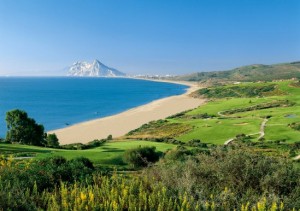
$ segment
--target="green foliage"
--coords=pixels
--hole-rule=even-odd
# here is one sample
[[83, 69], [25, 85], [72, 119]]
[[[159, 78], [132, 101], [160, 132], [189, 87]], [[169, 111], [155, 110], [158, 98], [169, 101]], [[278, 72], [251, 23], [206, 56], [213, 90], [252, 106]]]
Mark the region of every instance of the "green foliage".
[[298, 88], [300, 87], [300, 81], [293, 83], [291, 83], [291, 86]]
[[300, 131], [300, 122], [294, 122], [288, 125], [288, 126], [294, 129], [295, 130]]
[[192, 110], [188, 110], [186, 111], [180, 112], [170, 116], [165, 119], [171, 119], [180, 118], [184, 116], [187, 112], [191, 111]]
[[124, 161], [136, 168], [140, 167], [144, 167], [148, 166], [153, 163], [158, 161], [160, 156], [160, 153], [156, 152], [156, 148], [154, 147], [137, 147], [139, 148], [131, 149], [125, 151], [124, 156]]
[[15, 184], [19, 188], [32, 188], [35, 183], [38, 187], [38, 190], [41, 191], [47, 189], [52, 189], [62, 181], [70, 183], [77, 181], [85, 181], [91, 179], [91, 176], [94, 170], [94, 167], [91, 161], [86, 158], [79, 158], [68, 160], [62, 157], [55, 157], [47, 158], [39, 160], [34, 160], [30, 162], [25, 162], [25, 166], [23, 162], [18, 162], [10, 168], [0, 168], [1, 183], [6, 183]]
[[59, 146], [59, 141], [56, 135], [57, 134], [47, 134], [46, 139], [46, 146], [56, 148], [60, 147]]
[[193, 155], [192, 151], [188, 149], [187, 148], [182, 146], [179, 146], [171, 150], [167, 151], [164, 157], [164, 159], [172, 162], [175, 161], [183, 161], [187, 159], [191, 155]]
[[204, 82], [208, 82], [212, 81], [212, 82], [235, 81], [245, 81], [252, 82], [263, 81], [284, 80], [282, 79], [300, 78], [300, 64], [296, 62], [291, 62], [293, 63], [289, 63], [270, 65], [261, 65], [263, 64], [244, 66], [226, 71], [222, 71], [202, 72], [186, 75], [174, 77], [174, 80], [199, 81]]
[[150, 181], [154, 183], [161, 182], [165, 188], [172, 192], [181, 194], [186, 193], [189, 197], [197, 199], [201, 201], [207, 201], [213, 196], [217, 210], [224, 210], [225, 204], [228, 210], [233, 210], [243, 204], [249, 203], [250, 206], [264, 197], [268, 199], [267, 206], [271, 206], [273, 201], [277, 202], [284, 201], [287, 210], [294, 207], [300, 209], [300, 201], [299, 197], [300, 189], [299, 187], [300, 183], [300, 170], [289, 160], [282, 158], [269, 157], [248, 149], [239, 145], [235, 145], [230, 148], [218, 148], [210, 153], [201, 153], [195, 156], [186, 156], [186, 152], [184, 149], [174, 150], [169, 156], [168, 152], [164, 161], [146, 170], [145, 174]]
[[6, 118], [7, 128], [8, 130], [6, 136], [6, 141], [11, 142], [17, 142], [17, 143], [33, 145], [41, 146], [45, 144], [45, 134], [43, 125], [37, 124], [34, 119], [28, 117], [27, 113], [24, 111], [16, 109], [17, 110], [13, 110], [6, 113]]
[[195, 92], [200, 95], [203, 95], [208, 98], [219, 98], [236, 97], [240, 98], [241, 97], [261, 97], [266, 95], [271, 92], [272, 92], [276, 89], [276, 85], [272, 84], [264, 85], [265, 84], [260, 85], [259, 84], [255, 85], [251, 85], [243, 86], [239, 85], [231, 86], [218, 86], [209, 88], [205, 88], [198, 90], [200, 91]]
[[151, 139], [166, 138], [170, 139], [183, 134], [187, 132], [193, 128], [189, 125], [178, 123], [171, 123], [166, 120], [159, 120], [157, 121], [153, 121], [143, 125], [141, 127], [131, 131], [126, 135], [128, 138], [145, 139]]
[[102, 139], [100, 140], [96, 139], [92, 141], [87, 143], [88, 144], [77, 143], [62, 145], [61, 147], [62, 149], [75, 150], [81, 150], [92, 149], [100, 146], [104, 144], [105, 142], [106, 144], [107, 139]]
[[206, 143], [202, 143], [201, 140], [197, 139], [193, 139], [185, 143], [186, 146], [195, 147], [207, 148], [207, 144]]
[[300, 190], [300, 170], [291, 162], [285, 159], [265, 156], [238, 145], [234, 145], [230, 148], [218, 148], [209, 153], [193, 153], [187, 149], [180, 147], [167, 153], [166, 158], [154, 166], [143, 170], [138, 174], [125, 175], [117, 173], [103, 175], [93, 171], [93, 167], [89, 161], [84, 158], [68, 161], [60, 157], [44, 160], [38, 163], [32, 162], [16, 163], [9, 159], [0, 158], [0, 209], [7, 210], [167, 210], [193, 210], [285, 210], [300, 209], [300, 202], [299, 198]]
[[[237, 113], [251, 111], [267, 109], [271, 108], [284, 107], [289, 107], [295, 105], [295, 103], [291, 102], [288, 100], [277, 100], [275, 101], [270, 102], [266, 103], [263, 103], [255, 105], [249, 107], [233, 109], [225, 111], [222, 112], [222, 114], [228, 115]], [[272, 116], [267, 116], [267, 118], [270, 118]]]

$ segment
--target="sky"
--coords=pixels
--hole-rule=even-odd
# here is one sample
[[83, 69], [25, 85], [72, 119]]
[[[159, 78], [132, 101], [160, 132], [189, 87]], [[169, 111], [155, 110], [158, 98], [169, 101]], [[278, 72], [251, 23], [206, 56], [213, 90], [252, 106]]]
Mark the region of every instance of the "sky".
[[65, 75], [65, 68], [77, 61], [92, 61], [96, 59], [107, 65], [129, 74], [183, 74], [202, 71], [225, 70], [244, 65], [255, 64], [270, 64], [296, 61], [300, 61], [300, 0], [294, 0], [42, 0], [0, 0], [0, 75]]

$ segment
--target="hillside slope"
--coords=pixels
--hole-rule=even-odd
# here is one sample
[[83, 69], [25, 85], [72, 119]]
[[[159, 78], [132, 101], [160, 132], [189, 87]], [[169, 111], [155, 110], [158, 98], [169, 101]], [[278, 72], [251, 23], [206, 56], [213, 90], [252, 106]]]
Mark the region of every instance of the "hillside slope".
[[230, 70], [224, 71], [202, 72], [179, 76], [173, 78], [174, 80], [195, 81], [199, 81], [203, 82], [210, 81], [268, 81], [285, 79], [298, 78], [300, 79], [300, 62], [293, 62], [291, 63], [287, 63], [271, 65], [263, 65], [261, 64], [244, 66]]

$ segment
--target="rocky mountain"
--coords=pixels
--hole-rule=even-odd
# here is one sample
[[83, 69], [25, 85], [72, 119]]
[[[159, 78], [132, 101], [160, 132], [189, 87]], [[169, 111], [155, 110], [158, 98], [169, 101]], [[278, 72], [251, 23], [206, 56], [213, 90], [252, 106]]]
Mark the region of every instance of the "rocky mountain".
[[115, 69], [107, 66], [97, 60], [95, 60], [91, 63], [85, 61], [81, 62], [76, 62], [71, 66], [70, 67], [68, 71], [68, 76], [90, 77], [122, 77], [126, 76], [126, 74]]

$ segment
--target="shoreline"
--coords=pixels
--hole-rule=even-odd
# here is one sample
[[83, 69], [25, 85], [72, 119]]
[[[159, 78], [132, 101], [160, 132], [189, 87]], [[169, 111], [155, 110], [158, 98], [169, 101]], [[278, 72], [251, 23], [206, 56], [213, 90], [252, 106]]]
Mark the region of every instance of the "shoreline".
[[55, 133], [60, 141], [60, 144], [83, 143], [87, 143], [93, 140], [106, 138], [109, 134], [115, 138], [123, 136], [130, 131], [139, 127], [144, 124], [154, 120], [163, 119], [171, 115], [187, 110], [195, 108], [201, 105], [205, 102], [205, 99], [195, 98], [190, 97], [189, 94], [201, 87], [196, 83], [181, 81], [153, 80], [148, 79], [134, 78], [138, 80], [148, 80], [156, 82], [169, 83], [174, 83], [189, 86], [185, 93], [156, 100], [146, 104], [136, 107], [130, 109], [117, 114], [92, 120], [82, 122], [66, 127], [59, 129], [48, 131], [47, 134]]

